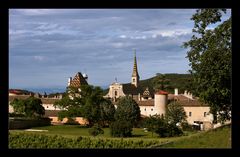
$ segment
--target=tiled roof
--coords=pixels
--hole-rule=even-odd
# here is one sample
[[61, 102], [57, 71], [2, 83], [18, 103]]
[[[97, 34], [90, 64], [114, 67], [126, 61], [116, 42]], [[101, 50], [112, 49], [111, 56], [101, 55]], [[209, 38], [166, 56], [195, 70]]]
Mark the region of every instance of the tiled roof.
[[9, 100], [10, 102], [14, 100], [15, 98], [18, 99], [27, 99], [27, 98], [31, 96], [29, 95], [15, 95], [13, 96], [9, 96]]
[[157, 92], [155, 93], [157, 94], [168, 95], [168, 92], [161, 90]]
[[140, 101], [136, 101], [139, 106], [154, 106], [154, 100], [152, 99], [148, 100]]
[[59, 110], [45, 110], [45, 114], [44, 117], [57, 117], [59, 112], [61, 111]]
[[[16, 98], [17, 99], [24, 100], [28, 98], [29, 97], [31, 96], [29, 95], [17, 95], [15, 96], [9, 96], [9, 101], [11, 102]], [[40, 98], [43, 104], [54, 104], [55, 100], [56, 101], [60, 99], [48, 98]]]
[[84, 78], [80, 72], [78, 72], [73, 79], [72, 81], [71, 79], [70, 86], [75, 87], [80, 87], [82, 85], [87, 85], [88, 84], [86, 80]]
[[168, 94], [168, 99], [171, 100], [175, 100], [181, 104], [182, 106], [186, 106], [187, 108], [187, 106], [192, 107], [190, 106], [194, 107], [195, 105], [195, 107], [200, 106], [208, 106], [210, 105], [201, 102], [197, 99], [190, 99], [182, 95], [177, 95], [177, 96], [173, 94]]
[[124, 94], [129, 95], [138, 95], [140, 93], [142, 96], [143, 94], [146, 89], [147, 88], [148, 88], [149, 94], [149, 95], [153, 96], [154, 94], [154, 90], [151, 88], [144, 86], [141, 85], [141, 84], [137, 87], [136, 87], [132, 84], [123, 84], [123, 90]]
[[42, 103], [45, 104], [55, 104], [53, 103], [57, 101], [61, 99], [48, 98], [41, 98]]

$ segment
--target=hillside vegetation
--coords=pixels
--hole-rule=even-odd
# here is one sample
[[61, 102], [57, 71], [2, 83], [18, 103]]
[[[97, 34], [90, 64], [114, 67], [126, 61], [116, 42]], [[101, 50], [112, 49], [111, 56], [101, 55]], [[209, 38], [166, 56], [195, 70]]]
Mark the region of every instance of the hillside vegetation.
[[[180, 93], [184, 93], [184, 90], [186, 90], [186, 87], [190, 78], [191, 75], [189, 74], [179, 74], [173, 73], [169, 73], [164, 75], [167, 77], [165, 78], [169, 80], [169, 88], [165, 91], [168, 91], [170, 93], [174, 93], [174, 88], [178, 88], [178, 92]], [[154, 85], [153, 81], [156, 76], [153, 77], [145, 80], [140, 80], [140, 86], [145, 87], [153, 88], [154, 86]], [[104, 90], [104, 94], [107, 94], [108, 90], [109, 92], [109, 87], [108, 89]], [[126, 83], [129, 84], [131, 83]]]

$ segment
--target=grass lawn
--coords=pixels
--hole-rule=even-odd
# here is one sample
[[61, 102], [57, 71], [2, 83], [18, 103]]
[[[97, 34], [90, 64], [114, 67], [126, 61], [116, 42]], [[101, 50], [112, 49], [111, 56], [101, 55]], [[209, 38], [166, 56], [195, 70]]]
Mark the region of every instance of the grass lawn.
[[[41, 132], [30, 131], [18, 130], [12, 130], [12, 132], [33, 132], [43, 134], [48, 134], [61, 135], [67, 137], [84, 136], [91, 136], [88, 132], [89, 128], [87, 128], [77, 125], [55, 125], [57, 126], [53, 126], [35, 127], [34, 127], [30, 129], [45, 130], [49, 130], [46, 132], [47, 131]], [[155, 133], [152, 134], [151, 132], [143, 132], [145, 131], [141, 128], [133, 128], [133, 137], [130, 138], [155, 138], [159, 136]], [[108, 128], [103, 128], [104, 132], [104, 134], [97, 136], [100, 137], [111, 138], [110, 131], [110, 129]]]
[[[204, 132], [187, 132], [187, 136], [176, 137], [166, 138], [160, 138], [157, 134], [153, 133], [153, 138], [151, 132], [144, 132], [144, 130], [140, 128], [134, 128], [132, 133], [134, 137], [123, 138], [125, 140], [137, 141], [138, 140], [147, 141], [151, 141], [156, 140], [160, 142], [157, 142], [162, 144], [160, 145], [156, 145], [157, 148], [213, 148], [231, 148], [231, 128], [230, 126], [226, 126], [215, 130]], [[114, 138], [110, 136], [110, 129], [108, 128], [104, 128], [104, 134], [93, 137], [88, 133], [89, 128], [85, 128], [78, 125], [58, 125], [60, 126], [55, 126], [35, 127], [31, 129], [45, 130], [49, 130], [45, 132], [26, 131], [22, 130], [10, 130], [11, 133], [15, 133], [22, 132], [32, 134], [32, 133], [36, 134], [53, 135], [58, 135], [69, 138], [76, 138], [80, 136], [85, 137], [95, 138], [102, 139], [110, 139], [114, 140], [121, 139], [121, 138]], [[164, 143], [170, 143], [168, 144], [161, 145]]]
[[187, 137], [183, 139], [176, 140], [175, 142], [160, 146], [163, 148], [231, 148], [231, 125], [228, 125], [217, 129], [208, 131], [193, 135], [194, 136]]

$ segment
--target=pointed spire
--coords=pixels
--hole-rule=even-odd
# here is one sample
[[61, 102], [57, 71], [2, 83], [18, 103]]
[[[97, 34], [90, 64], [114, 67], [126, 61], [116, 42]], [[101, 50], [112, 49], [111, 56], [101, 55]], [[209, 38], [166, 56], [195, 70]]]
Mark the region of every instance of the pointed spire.
[[136, 53], [136, 49], [134, 49], [134, 63], [133, 70], [132, 77], [139, 77], [137, 67]]

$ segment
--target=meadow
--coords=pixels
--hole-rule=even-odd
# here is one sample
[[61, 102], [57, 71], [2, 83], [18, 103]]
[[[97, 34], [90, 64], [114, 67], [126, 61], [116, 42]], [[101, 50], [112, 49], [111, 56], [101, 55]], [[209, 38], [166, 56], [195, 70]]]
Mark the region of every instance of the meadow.
[[231, 127], [229, 126], [222, 127], [215, 130], [199, 132], [185, 132], [185, 135], [180, 137], [162, 138], [158, 137], [158, 135], [154, 133], [153, 136], [151, 132], [146, 132], [141, 128], [133, 128], [133, 137], [123, 138], [114, 138], [110, 136], [110, 132], [109, 128], [104, 128], [104, 134], [93, 137], [89, 135], [88, 130], [89, 128], [82, 127], [77, 125], [63, 125], [59, 126], [55, 126], [35, 127], [31, 129], [46, 130], [42, 132], [31, 131], [17, 130], [10, 130], [9, 141], [9, 148], [231, 148]]

